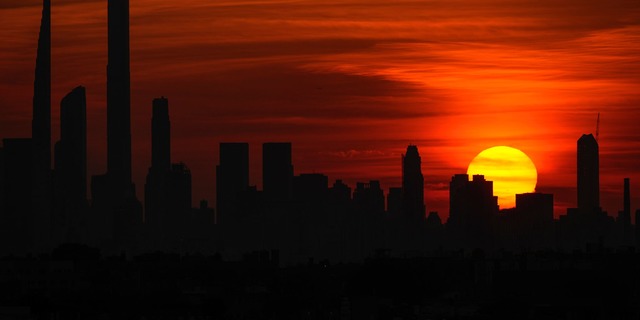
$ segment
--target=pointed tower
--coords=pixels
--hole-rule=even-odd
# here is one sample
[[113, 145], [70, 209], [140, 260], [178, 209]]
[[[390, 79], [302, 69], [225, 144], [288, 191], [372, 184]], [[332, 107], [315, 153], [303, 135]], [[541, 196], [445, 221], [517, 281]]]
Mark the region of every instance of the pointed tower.
[[27, 222], [32, 228], [34, 244], [39, 251], [48, 242], [49, 228], [49, 222], [51, 199], [50, 191], [51, 187], [51, 19], [50, 0], [43, 0], [43, 6], [37, 53], [34, 85], [32, 127], [32, 194], [31, 205], [32, 213], [31, 217], [32, 221]]
[[131, 162], [131, 135], [130, 112], [130, 58], [129, 35], [129, 0], [108, 0], [108, 54], [107, 77], [107, 171], [116, 199], [130, 199], [135, 198], [135, 191], [132, 183]]
[[424, 187], [424, 180], [421, 168], [421, 158], [418, 152], [417, 146], [413, 145], [408, 145], [406, 153], [402, 157], [402, 167], [403, 171], [402, 176], [402, 210], [406, 216], [422, 220], [425, 220]]

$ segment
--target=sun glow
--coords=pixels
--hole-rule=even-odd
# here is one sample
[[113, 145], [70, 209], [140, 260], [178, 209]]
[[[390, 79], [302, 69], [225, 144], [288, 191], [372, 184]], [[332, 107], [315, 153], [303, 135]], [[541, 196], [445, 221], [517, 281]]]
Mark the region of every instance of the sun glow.
[[498, 197], [498, 203], [501, 208], [511, 208], [515, 206], [515, 194], [531, 192], [535, 191], [537, 180], [537, 171], [535, 166], [531, 159], [523, 152], [515, 148], [504, 146], [495, 146], [487, 149], [479, 153], [470, 163], [467, 172], [470, 176], [479, 174], [484, 175], [487, 180], [493, 181], [494, 195]]

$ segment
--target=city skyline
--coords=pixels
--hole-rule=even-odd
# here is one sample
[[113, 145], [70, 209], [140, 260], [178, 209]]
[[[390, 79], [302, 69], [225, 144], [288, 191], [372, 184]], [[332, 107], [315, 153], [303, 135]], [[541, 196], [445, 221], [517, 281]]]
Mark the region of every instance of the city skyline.
[[[544, 2], [541, 9], [505, 7], [504, 11], [492, 13], [471, 5], [459, 15], [476, 17], [480, 12], [499, 19], [495, 22], [476, 20], [478, 24], [498, 28], [495, 37], [479, 32], [477, 42], [464, 37], [465, 25], [454, 15], [449, 22], [463, 29], [454, 34], [435, 35], [433, 43], [424, 41], [431, 31], [414, 33], [405, 25], [392, 23], [390, 12], [406, 13], [406, 8], [394, 5], [387, 15], [384, 5], [353, 2], [353, 21], [362, 33], [339, 38], [312, 15], [326, 13], [336, 25], [348, 28], [349, 18], [336, 13], [340, 2], [317, 7], [307, 4], [268, 3], [213, 6], [195, 1], [178, 5], [136, 2], [131, 7], [133, 171], [138, 199], [142, 199], [144, 180], [150, 161], [150, 123], [152, 98], [167, 96], [172, 106], [173, 160], [186, 162], [194, 175], [194, 203], [203, 198], [215, 203], [215, 166], [218, 162], [217, 146], [220, 141], [245, 141], [249, 143], [250, 183], [261, 188], [261, 143], [272, 141], [292, 141], [294, 173], [324, 172], [331, 182], [340, 178], [353, 188], [358, 181], [381, 180], [383, 190], [401, 185], [400, 157], [408, 143], [420, 147], [426, 182], [425, 200], [428, 211], [439, 211], [444, 219], [448, 214], [447, 182], [453, 174], [464, 172], [472, 157], [487, 147], [506, 144], [517, 148], [530, 155], [539, 171], [539, 191], [556, 194], [556, 217], [576, 205], [575, 172], [575, 139], [583, 133], [595, 133], [597, 111], [602, 113], [600, 133], [601, 204], [613, 217], [622, 207], [622, 178], [631, 176], [631, 205], [634, 210], [640, 198], [636, 167], [638, 137], [632, 126], [637, 118], [637, 83], [632, 82], [637, 65], [628, 59], [638, 44], [637, 16], [637, 4], [621, 2], [620, 9], [573, 3], [561, 9]], [[59, 140], [58, 105], [63, 96], [80, 84], [87, 88], [88, 177], [106, 170], [106, 3], [52, 3], [52, 85], [52, 142]], [[7, 105], [2, 110], [0, 136], [8, 138], [28, 136], [35, 55], [41, 2], [21, 2], [17, 7], [8, 1], [0, 9], [5, 22], [1, 37], [8, 39], [0, 51], [4, 53], [2, 96]], [[520, 30], [507, 22], [519, 13], [530, 14], [532, 21], [521, 22], [526, 25], [549, 20], [539, 10], [562, 17], [574, 7], [592, 15], [569, 19], [570, 29], [545, 44], [559, 49], [565, 41], [587, 53], [565, 69], [555, 62], [581, 57], [571, 50], [544, 51], [541, 45], [523, 48], [521, 42], [508, 42], [507, 32], [517, 32], [518, 39], [538, 39], [539, 34]], [[183, 22], [191, 14], [202, 19], [173, 30], [157, 27], [160, 16]], [[372, 32], [386, 24], [414, 39], [373, 37]], [[492, 91], [478, 85], [472, 71], [481, 71], [496, 84], [504, 84], [503, 91]], [[594, 64], [593, 71], [607, 63], [606, 73], [581, 75], [573, 69], [588, 62]], [[438, 63], [415, 64], [417, 48], [429, 49]], [[528, 95], [540, 98], [538, 105], [508, 106], [509, 102]], [[286, 24], [309, 24], [290, 39], [283, 39]], [[507, 59], [518, 52], [543, 66], [523, 70], [526, 61]], [[302, 18], [298, 20], [277, 15], [272, 8], [290, 8]], [[236, 21], [252, 10], [272, 14], [246, 22]], [[260, 22], [268, 23], [275, 35], [258, 41], [263, 34], [256, 28]], [[510, 62], [504, 67], [477, 68], [477, 64], [497, 60]], [[409, 49], [403, 59], [381, 59], [405, 46]], [[219, 28], [206, 29], [206, 13], [218, 18]], [[558, 99], [552, 85], [574, 93]], [[321, 30], [326, 38], [310, 38], [304, 31]], [[507, 84], [531, 85], [532, 91], [520, 92]], [[425, 94], [429, 91], [451, 96], [454, 102]], [[517, 77], [500, 76], [502, 71], [530, 75]], [[435, 112], [443, 107], [451, 107], [451, 114]], [[187, 79], [205, 79], [198, 87]], [[443, 36], [457, 36], [458, 46]], [[207, 40], [202, 47], [192, 47], [197, 40]], [[446, 85], [445, 76], [453, 76], [453, 85]], [[425, 30], [433, 30], [433, 23], [423, 22]], [[194, 34], [183, 41], [172, 41], [186, 34]], [[566, 81], [539, 80], [564, 76]], [[399, 74], [389, 74], [394, 65], [400, 68]], [[243, 29], [247, 40], [235, 35]], [[268, 80], [274, 77], [282, 82], [281, 86]], [[424, 85], [426, 80], [438, 85], [433, 88]], [[357, 13], [357, 8], [370, 8], [366, 13]], [[461, 107], [460, 98], [473, 107]], [[408, 15], [408, 19], [421, 20], [419, 15]], [[496, 128], [493, 133], [485, 129], [488, 124]], [[477, 100], [482, 92], [488, 101]], [[599, 25], [594, 17], [605, 17]], [[193, 70], [209, 66], [200, 73]], [[254, 116], [243, 115], [253, 109]], [[607, 50], [597, 49], [610, 44]]]

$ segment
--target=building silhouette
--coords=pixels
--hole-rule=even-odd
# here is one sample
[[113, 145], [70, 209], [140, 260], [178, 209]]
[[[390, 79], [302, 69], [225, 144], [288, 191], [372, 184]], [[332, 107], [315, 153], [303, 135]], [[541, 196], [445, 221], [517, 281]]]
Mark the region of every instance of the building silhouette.
[[402, 155], [402, 204], [403, 212], [407, 218], [411, 219], [424, 220], [425, 216], [424, 191], [424, 179], [421, 168], [421, 158], [418, 152], [417, 146], [413, 145], [409, 145], [406, 150], [406, 154]]
[[216, 168], [216, 197], [217, 201], [216, 218], [216, 224], [222, 224], [229, 223], [238, 218], [238, 213], [239, 202], [249, 189], [249, 148], [248, 143], [220, 143], [219, 148], [219, 164]]
[[107, 84], [107, 170], [113, 194], [116, 200], [122, 201], [135, 198], [135, 190], [131, 178], [131, 134], [130, 111], [130, 61], [129, 38], [129, 0], [108, 0], [108, 51]]
[[167, 217], [168, 211], [169, 183], [169, 176], [171, 167], [170, 152], [170, 125], [168, 105], [168, 100], [163, 97], [152, 100], [152, 154], [151, 165], [147, 175], [145, 187], [145, 209], [144, 222], [151, 228], [158, 232], [162, 232], [163, 219]]
[[497, 197], [493, 195], [493, 181], [487, 181], [483, 175], [474, 175], [470, 182], [468, 174], [457, 174], [452, 177], [450, 184], [450, 215], [447, 222], [447, 230], [453, 241], [453, 246], [488, 248], [494, 244], [494, 225], [498, 210]]
[[129, 0], [108, 0], [108, 54], [107, 77], [107, 171], [105, 175], [93, 176], [91, 183], [93, 227], [96, 231], [92, 236], [92, 241], [102, 244], [107, 250], [120, 251], [124, 250], [133, 251], [137, 250], [139, 244], [143, 219], [142, 205], [136, 198], [135, 188], [131, 176], [131, 133], [130, 110], [130, 64], [129, 41]]
[[599, 150], [598, 143], [592, 134], [584, 135], [577, 141], [577, 181], [578, 209], [582, 212], [592, 213], [600, 210], [599, 193]]
[[54, 242], [75, 241], [80, 241], [81, 220], [86, 216], [87, 205], [87, 151], [86, 118], [86, 93], [84, 87], [80, 86], [73, 90], [62, 99], [60, 107], [60, 139], [55, 146], [54, 177], [55, 202], [52, 223]]
[[291, 200], [292, 194], [293, 167], [292, 162], [291, 143], [272, 143], [263, 143], [263, 189], [264, 195], [267, 200], [284, 201]]
[[39, 251], [46, 250], [49, 244], [51, 205], [51, 112], [51, 7], [50, 0], [43, 0], [43, 6], [37, 53], [34, 85], [32, 131], [32, 154], [31, 185], [31, 214], [33, 218], [34, 238], [34, 250]]
[[167, 241], [167, 237], [171, 234], [170, 229], [175, 226], [175, 222], [169, 217], [172, 214], [170, 205], [172, 196], [171, 191], [171, 130], [169, 118], [169, 101], [164, 97], [153, 99], [152, 106], [151, 129], [151, 166], [148, 173], [145, 185], [144, 202], [144, 218], [145, 226], [148, 231], [150, 236], [154, 238], [157, 245], [162, 245]]

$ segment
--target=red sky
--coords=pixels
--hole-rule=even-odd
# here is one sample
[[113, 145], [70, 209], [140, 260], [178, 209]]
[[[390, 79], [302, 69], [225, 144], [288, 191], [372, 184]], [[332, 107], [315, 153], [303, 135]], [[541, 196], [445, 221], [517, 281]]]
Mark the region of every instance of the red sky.
[[[448, 217], [448, 182], [453, 174], [466, 172], [467, 164], [484, 148], [505, 144], [527, 152], [538, 168], [538, 191], [555, 193], [556, 216], [575, 203], [576, 140], [584, 133], [595, 133], [597, 112], [601, 113], [600, 138], [602, 206], [614, 216], [622, 207], [622, 178], [631, 177], [633, 209], [640, 208], [640, 1], [552, 0], [443, 0], [225, 1], [191, 0], [173, 1], [131, 0], [132, 125], [134, 177], [140, 200], [150, 159], [151, 100], [162, 95], [169, 98], [172, 129], [172, 161], [184, 161], [193, 173], [194, 203], [203, 198], [215, 202], [215, 174], [219, 141], [245, 141], [251, 143], [251, 183], [261, 186], [261, 143], [271, 141], [292, 141], [295, 173], [323, 172], [333, 181], [340, 177], [353, 187], [356, 181], [381, 180], [384, 188], [400, 185], [400, 155], [409, 143], [417, 145], [422, 157], [427, 209]], [[89, 175], [106, 172], [106, 1], [54, 0], [52, 11], [53, 71], [52, 113], [54, 142], [59, 138], [59, 100], [78, 84], [87, 87], [88, 105]], [[0, 138], [30, 137], [31, 104], [41, 0], [3, 0], [0, 9]]]

